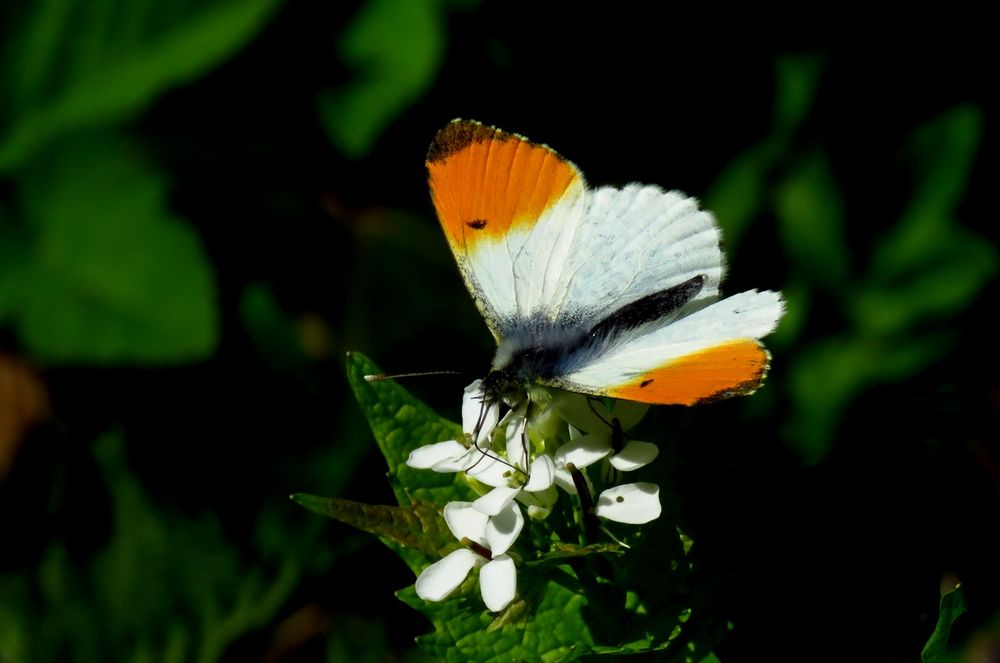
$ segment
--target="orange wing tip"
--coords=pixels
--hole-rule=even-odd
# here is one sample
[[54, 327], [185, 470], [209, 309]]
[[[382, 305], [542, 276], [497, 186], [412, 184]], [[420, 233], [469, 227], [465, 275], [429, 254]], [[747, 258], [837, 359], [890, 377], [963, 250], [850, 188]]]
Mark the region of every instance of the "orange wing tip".
[[579, 192], [583, 180], [576, 167], [549, 148], [531, 142], [523, 137], [474, 121], [456, 119], [437, 133], [429, 149], [426, 163], [431, 194], [441, 224], [456, 256], [468, 256], [482, 240], [499, 241], [515, 228], [532, 226], [546, 211], [559, 203], [569, 190]]
[[755, 339], [742, 339], [725, 343], [672, 360], [661, 366], [645, 373], [630, 382], [610, 390], [608, 395], [621, 399], [654, 404], [673, 404], [692, 405], [708, 403], [734, 396], [750, 394], [760, 388], [765, 380], [770, 366], [770, 353]]
[[708, 396], [697, 401], [692, 405], [701, 405], [708, 404], [737, 396], [748, 396], [753, 394], [763, 387], [770, 370], [771, 361], [772, 355], [766, 348], [760, 347], [764, 354], [764, 363], [758, 376], [732, 388], [714, 395]]

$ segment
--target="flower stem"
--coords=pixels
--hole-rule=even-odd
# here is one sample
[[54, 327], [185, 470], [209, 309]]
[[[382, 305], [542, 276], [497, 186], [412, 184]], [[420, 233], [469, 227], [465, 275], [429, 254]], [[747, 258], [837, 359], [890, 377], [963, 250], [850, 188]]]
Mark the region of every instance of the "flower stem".
[[596, 515], [593, 497], [583, 473], [572, 463], [567, 463], [566, 468], [570, 473], [572, 478], [580, 500], [583, 517], [585, 541], [587, 543], [596, 541], [599, 531], [599, 522]]

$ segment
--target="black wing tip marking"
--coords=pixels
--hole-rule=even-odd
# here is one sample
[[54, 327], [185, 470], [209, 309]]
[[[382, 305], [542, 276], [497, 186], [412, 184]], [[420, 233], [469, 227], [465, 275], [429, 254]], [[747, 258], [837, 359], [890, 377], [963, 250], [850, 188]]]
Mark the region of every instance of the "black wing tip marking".
[[428, 164], [441, 162], [475, 142], [482, 142], [488, 140], [508, 140], [510, 135], [496, 128], [487, 126], [477, 121], [458, 118], [451, 122], [437, 133], [429, 148], [426, 160]]
[[547, 145], [534, 142], [522, 135], [505, 131], [494, 126], [488, 125], [478, 121], [456, 118], [437, 133], [429, 148], [426, 160], [427, 164], [438, 163], [476, 142], [495, 141], [503, 142], [511, 140], [517, 140], [535, 147], [543, 148], [562, 162], [567, 160]]

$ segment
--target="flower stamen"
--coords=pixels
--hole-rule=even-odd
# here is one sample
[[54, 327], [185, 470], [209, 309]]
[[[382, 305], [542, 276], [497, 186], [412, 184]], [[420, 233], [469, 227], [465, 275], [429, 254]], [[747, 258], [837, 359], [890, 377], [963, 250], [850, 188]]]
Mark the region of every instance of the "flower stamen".
[[491, 551], [483, 545], [476, 542], [467, 537], [463, 537], [460, 541], [461, 544], [487, 560], [491, 560], [493, 559]]

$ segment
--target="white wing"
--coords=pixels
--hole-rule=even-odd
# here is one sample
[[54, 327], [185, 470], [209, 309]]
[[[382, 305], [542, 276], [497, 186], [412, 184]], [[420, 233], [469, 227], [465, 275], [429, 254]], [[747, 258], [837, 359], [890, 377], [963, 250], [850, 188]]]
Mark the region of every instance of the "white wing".
[[780, 294], [772, 291], [748, 291], [708, 305], [660, 326], [649, 325], [629, 330], [612, 338], [594, 340], [570, 350], [556, 372], [558, 376], [545, 383], [573, 391], [643, 402], [687, 404], [753, 391], [764, 381], [770, 357], [758, 340], [773, 331], [783, 312], [783, 304]]
[[621, 189], [606, 187], [589, 191], [585, 214], [578, 226], [572, 229], [574, 235], [567, 258], [558, 264], [556, 283], [546, 307], [555, 317], [564, 318], [580, 314], [589, 319], [602, 318], [611, 312], [650, 294], [671, 288], [701, 274], [706, 279], [701, 291], [694, 296], [692, 302], [715, 297], [724, 272], [719, 230], [711, 214], [698, 208], [696, 200], [674, 191], [666, 192], [655, 186], [631, 184]]
[[544, 145], [475, 122], [456, 120], [439, 132], [428, 153], [427, 164], [431, 192], [441, 225], [468, 287], [498, 341], [524, 328], [527, 322], [551, 312], [553, 294], [572, 255], [573, 230], [583, 222], [587, 188], [577, 168]]

